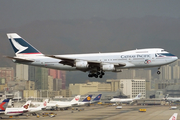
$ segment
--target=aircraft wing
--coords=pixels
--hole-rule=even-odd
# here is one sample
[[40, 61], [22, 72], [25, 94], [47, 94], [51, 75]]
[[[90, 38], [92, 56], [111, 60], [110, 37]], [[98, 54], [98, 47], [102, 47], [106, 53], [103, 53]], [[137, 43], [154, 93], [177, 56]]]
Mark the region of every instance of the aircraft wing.
[[33, 62], [35, 61], [31, 60], [19, 58], [7, 56], [3, 56], [7, 58], [13, 59], [19, 62]]
[[[65, 65], [69, 65], [73, 67], [74, 66], [74, 62], [77, 60], [81, 60], [82, 59], [77, 59], [71, 58], [63, 57], [52, 55], [45, 55], [52, 58], [54, 58], [59, 59], [63, 61], [58, 62]], [[114, 64], [115, 67], [119, 67], [127, 65], [124, 63], [111, 63], [98, 61], [84, 60], [82, 61], [87, 61], [90, 66], [94, 66], [99, 67], [102, 65], [100, 64]]]

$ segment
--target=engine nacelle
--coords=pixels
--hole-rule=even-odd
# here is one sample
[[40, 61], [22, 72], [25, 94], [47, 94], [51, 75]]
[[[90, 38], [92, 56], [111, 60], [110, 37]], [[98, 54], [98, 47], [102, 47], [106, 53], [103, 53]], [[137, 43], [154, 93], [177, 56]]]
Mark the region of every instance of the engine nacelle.
[[75, 63], [75, 67], [81, 69], [88, 68], [89, 65], [88, 65], [87, 61], [76, 61]]
[[115, 69], [114, 65], [112, 64], [104, 64], [106, 65], [102, 65], [101, 69], [104, 71], [114, 71]]

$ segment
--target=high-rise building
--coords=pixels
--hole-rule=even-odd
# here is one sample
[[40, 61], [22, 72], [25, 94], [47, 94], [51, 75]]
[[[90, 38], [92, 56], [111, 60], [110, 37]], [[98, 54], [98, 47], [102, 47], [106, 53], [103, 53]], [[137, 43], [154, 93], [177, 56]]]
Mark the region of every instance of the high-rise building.
[[16, 64], [16, 79], [21, 80], [28, 80], [28, 65], [20, 64]]
[[37, 67], [35, 69], [35, 79], [36, 89], [38, 90], [42, 89], [40, 90], [48, 90], [48, 69], [47, 68]]
[[161, 69], [161, 74], [159, 75], [159, 79], [162, 80], [171, 80], [172, 79], [171, 75], [172, 69], [171, 71], [171, 66], [169, 65], [165, 65], [167, 66], [162, 66]]
[[14, 71], [13, 67], [0, 67], [0, 77], [2, 81], [0, 81], [0, 83], [4, 83], [3, 84], [10, 82], [8, 81], [13, 81], [14, 79]]
[[66, 83], [66, 72], [64, 71], [52, 69], [49, 69], [49, 75], [53, 77], [53, 79], [58, 79], [62, 81], [62, 83], [60, 87], [61, 89], [65, 89]]
[[180, 66], [176, 65], [174, 66], [173, 67], [173, 79], [180, 79]]

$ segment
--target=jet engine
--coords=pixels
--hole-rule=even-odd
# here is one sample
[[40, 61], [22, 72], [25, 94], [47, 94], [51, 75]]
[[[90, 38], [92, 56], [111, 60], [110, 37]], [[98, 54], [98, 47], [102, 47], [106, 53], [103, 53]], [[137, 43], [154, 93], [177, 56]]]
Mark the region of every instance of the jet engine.
[[88, 65], [87, 61], [76, 61], [75, 63], [75, 67], [81, 69], [88, 68], [89, 65]]
[[114, 65], [112, 64], [104, 64], [106, 65], [102, 65], [101, 69], [104, 71], [114, 71], [115, 69]]

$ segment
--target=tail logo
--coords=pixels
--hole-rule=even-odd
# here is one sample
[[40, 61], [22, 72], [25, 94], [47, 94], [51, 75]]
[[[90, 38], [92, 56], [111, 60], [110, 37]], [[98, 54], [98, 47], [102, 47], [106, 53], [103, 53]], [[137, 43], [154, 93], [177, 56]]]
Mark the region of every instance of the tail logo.
[[6, 102], [2, 102], [4, 103], [0, 104], [0, 110], [5, 110], [3, 106]]
[[175, 115], [174, 117], [173, 115], [172, 120], [176, 120]]
[[15, 53], [17, 54], [29, 48], [27, 47], [25, 47], [21, 45], [17, 42], [11, 37], [12, 42], [14, 46], [18, 51]]
[[47, 104], [46, 100], [43, 105], [46, 106]]
[[79, 97], [76, 97], [75, 100], [78, 101], [79, 99]]
[[23, 106], [25, 107], [23, 108], [28, 109], [29, 105], [29, 104]]
[[90, 101], [91, 99], [91, 97], [87, 97], [87, 100]]

